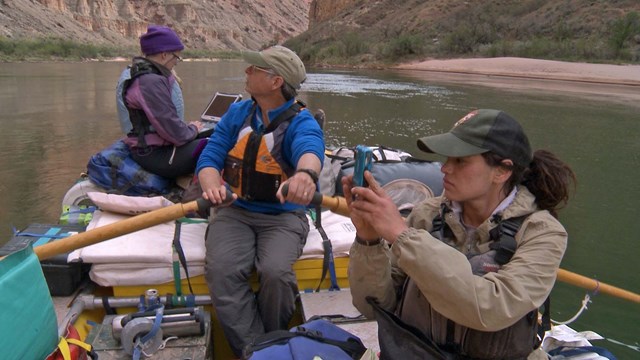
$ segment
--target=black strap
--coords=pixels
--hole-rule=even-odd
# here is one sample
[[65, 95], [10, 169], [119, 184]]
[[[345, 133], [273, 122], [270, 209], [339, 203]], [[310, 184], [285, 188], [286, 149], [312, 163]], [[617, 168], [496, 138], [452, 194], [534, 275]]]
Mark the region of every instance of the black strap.
[[444, 241], [453, 237], [453, 234], [450, 228], [446, 223], [444, 219], [447, 213], [452, 211], [444, 202], [441, 206], [441, 210], [436, 217], [432, 220], [432, 229], [431, 234], [442, 241]]
[[[253, 200], [251, 197], [251, 188], [254, 184], [250, 181], [254, 178], [255, 167], [260, 145], [263, 135], [256, 132], [251, 132], [244, 152], [242, 164], [242, 173], [241, 180], [242, 196], [248, 200]], [[261, 184], [256, 184], [257, 188], [261, 186]]]
[[[323, 266], [321, 278], [319, 282], [318, 286], [315, 291], [319, 292], [322, 284], [325, 278], [328, 271], [331, 271], [335, 273], [335, 265], [333, 259], [332, 243], [328, 237], [321, 224], [321, 206], [316, 204], [315, 208], [316, 218], [314, 223], [316, 228], [320, 234], [323, 240], [322, 244], [324, 253], [323, 258]], [[331, 291], [340, 289], [334, 276], [330, 276], [331, 282], [329, 290]]]
[[449, 351], [456, 353], [460, 353], [460, 345], [456, 344], [454, 336], [455, 334], [455, 322], [450, 319], [447, 318], [447, 324], [446, 343], [444, 347], [445, 348]]
[[495, 261], [500, 265], [503, 265], [509, 262], [517, 249], [517, 244], [515, 237], [527, 216], [523, 216], [502, 220], [500, 215], [494, 216], [494, 221], [498, 222], [498, 226], [494, 227], [490, 232], [490, 239], [494, 241], [490, 244], [490, 248], [496, 251]]
[[551, 300], [549, 295], [543, 304], [544, 310], [542, 314], [541, 324], [538, 328], [538, 341], [536, 344], [536, 348], [540, 346], [543, 338], [544, 338], [545, 332], [550, 330], [551, 328], [550, 306]]
[[181, 224], [182, 224], [179, 220], [175, 220], [175, 228], [173, 241], [173, 245], [176, 250], [177, 254], [178, 254], [179, 260], [185, 272], [186, 277], [188, 284], [189, 289], [191, 294], [194, 294], [191, 283], [190, 282], [190, 278], [188, 270], [186, 258], [182, 247], [180, 242]]
[[151, 133], [151, 125], [149, 121], [145, 112], [140, 109], [136, 109], [128, 108], [130, 121], [132, 125], [132, 129], [127, 135], [132, 137], [135, 136], [137, 137], [138, 141], [137, 147], [143, 149], [147, 148], [145, 137], [146, 134]]
[[117, 313], [115, 309], [109, 304], [109, 297], [107, 296], [102, 296], [101, 298], [103, 309], [105, 310], [105, 314], [108, 315], [116, 315]]
[[289, 108], [285, 110], [281, 113], [272, 121], [268, 125], [265, 130], [265, 133], [269, 133], [273, 131], [281, 124], [286, 121], [290, 121], [304, 108], [304, 104], [298, 101], [294, 101], [294, 102]]

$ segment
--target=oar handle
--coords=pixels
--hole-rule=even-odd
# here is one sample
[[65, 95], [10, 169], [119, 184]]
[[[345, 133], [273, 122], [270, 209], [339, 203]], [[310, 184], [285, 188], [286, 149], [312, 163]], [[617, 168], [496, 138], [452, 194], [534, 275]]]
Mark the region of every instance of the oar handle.
[[585, 276], [562, 269], [558, 269], [557, 278], [560, 281], [579, 287], [595, 292], [599, 292], [631, 301], [636, 303], [640, 303], [640, 295], [627, 290], [623, 289], [586, 277]]
[[[211, 202], [202, 198], [186, 203], [182, 203], [176, 204], [138, 215], [113, 223], [73, 235], [66, 238], [50, 242], [34, 248], [34, 251], [40, 260], [50, 258], [59, 254], [68, 253], [74, 250], [91, 245], [120, 236], [180, 218], [197, 211], [203, 212], [212, 206]], [[227, 189], [225, 204], [233, 200], [232, 193]]]
[[[345, 216], [349, 216], [349, 210], [348, 205], [344, 197], [337, 196], [331, 197], [323, 195], [319, 192], [315, 192], [310, 203], [314, 205], [319, 205], [330, 210], [335, 213]], [[284, 183], [282, 189], [282, 193], [285, 197], [288, 192], [288, 184]]]

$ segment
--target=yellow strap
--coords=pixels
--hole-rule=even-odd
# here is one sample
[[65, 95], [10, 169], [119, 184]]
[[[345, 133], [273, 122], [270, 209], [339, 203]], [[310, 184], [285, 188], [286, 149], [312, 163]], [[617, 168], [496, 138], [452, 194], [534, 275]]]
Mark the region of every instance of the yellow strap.
[[89, 352], [91, 351], [92, 347], [91, 345], [87, 343], [77, 339], [67, 339], [67, 342], [80, 347]]
[[66, 339], [62, 336], [58, 345], [59, 350], [62, 355], [64, 360], [71, 360], [71, 356], [69, 346]]
[[58, 346], [59, 350], [62, 355], [64, 360], [71, 360], [71, 354], [69, 344], [72, 344], [80, 347], [89, 352], [91, 351], [92, 347], [91, 345], [80, 340], [76, 339], [71, 339], [73, 338], [67, 339], [61, 336]]

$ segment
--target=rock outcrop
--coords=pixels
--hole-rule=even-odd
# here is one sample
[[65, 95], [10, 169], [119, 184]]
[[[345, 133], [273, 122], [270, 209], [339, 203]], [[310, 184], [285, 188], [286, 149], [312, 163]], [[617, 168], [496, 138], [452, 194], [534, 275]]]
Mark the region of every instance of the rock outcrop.
[[360, 0], [313, 0], [310, 5], [309, 14], [309, 28], [311, 28], [318, 23], [334, 18], [341, 12], [355, 6], [360, 2], [364, 4], [364, 2]]
[[91, 43], [101, 43], [113, 45], [136, 45], [140, 34], [145, 32], [148, 24], [161, 24], [173, 27], [184, 41], [186, 46], [191, 49], [228, 50], [256, 49], [283, 41], [308, 29], [309, 0], [263, 0], [259, 1], [245, 0], [85, 0], [0, 0], [0, 36], [11, 38], [30, 38], [51, 36]]

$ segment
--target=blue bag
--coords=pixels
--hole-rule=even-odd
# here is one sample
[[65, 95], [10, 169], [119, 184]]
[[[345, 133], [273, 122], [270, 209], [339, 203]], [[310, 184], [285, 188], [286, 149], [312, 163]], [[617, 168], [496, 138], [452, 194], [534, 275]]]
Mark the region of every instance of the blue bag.
[[[582, 357], [591, 359], [596, 354], [602, 357], [606, 358], [610, 360], [616, 360], [616, 357], [608, 350], [600, 347], [594, 346], [582, 346], [578, 347], [562, 347], [554, 349], [547, 353], [553, 357], [551, 358], [566, 358], [568, 359], [574, 356], [577, 358], [581, 358]], [[591, 358], [586, 356], [591, 355]]]
[[91, 157], [87, 165], [88, 175], [91, 181], [97, 185], [118, 194], [133, 196], [162, 195], [170, 191], [171, 180], [149, 172], [142, 168], [131, 156], [129, 148], [122, 140], [118, 141]]
[[293, 328], [289, 331], [283, 330], [273, 331], [258, 337], [251, 343], [246, 346], [243, 352], [243, 359], [260, 360], [274, 359], [293, 360], [312, 359], [316, 356], [322, 359], [343, 360], [360, 359], [367, 349], [359, 338], [325, 319], [317, 319]]

